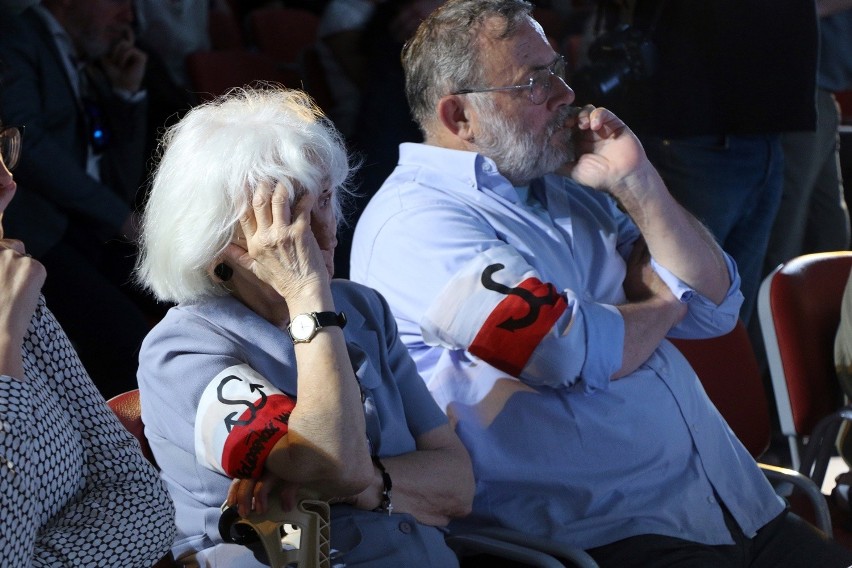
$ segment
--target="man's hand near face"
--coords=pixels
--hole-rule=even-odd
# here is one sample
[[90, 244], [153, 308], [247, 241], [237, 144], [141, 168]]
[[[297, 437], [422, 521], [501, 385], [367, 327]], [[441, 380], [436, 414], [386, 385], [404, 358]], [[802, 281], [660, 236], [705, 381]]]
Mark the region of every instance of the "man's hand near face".
[[131, 30], [128, 28], [124, 38], [114, 44], [110, 52], [101, 59], [102, 66], [113, 88], [133, 94], [140, 90], [144, 76], [147, 62], [147, 54], [135, 46], [134, 42], [135, 38]]

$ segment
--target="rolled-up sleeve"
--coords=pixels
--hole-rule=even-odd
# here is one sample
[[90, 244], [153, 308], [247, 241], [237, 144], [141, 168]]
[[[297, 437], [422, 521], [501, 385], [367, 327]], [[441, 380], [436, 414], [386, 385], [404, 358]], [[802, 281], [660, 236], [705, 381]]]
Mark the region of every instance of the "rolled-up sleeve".
[[743, 300], [743, 296], [740, 290], [740, 277], [735, 263], [729, 255], [724, 254], [731, 284], [724, 299], [719, 305], [686, 284], [664, 267], [652, 259], [652, 267], [677, 298], [688, 306], [687, 314], [669, 333], [669, 337], [691, 339], [714, 337], [730, 332], [735, 326]]

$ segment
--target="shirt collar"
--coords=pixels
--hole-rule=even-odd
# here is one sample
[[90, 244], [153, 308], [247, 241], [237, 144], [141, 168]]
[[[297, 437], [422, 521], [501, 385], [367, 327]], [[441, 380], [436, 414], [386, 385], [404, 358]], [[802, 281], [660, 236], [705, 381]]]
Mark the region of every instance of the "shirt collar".
[[515, 203], [521, 203], [517, 192], [509, 180], [499, 172], [493, 160], [475, 152], [451, 149], [420, 143], [402, 143], [400, 147], [400, 165], [421, 167], [440, 172], [449, 172], [451, 177], [477, 190], [494, 192], [502, 198]]

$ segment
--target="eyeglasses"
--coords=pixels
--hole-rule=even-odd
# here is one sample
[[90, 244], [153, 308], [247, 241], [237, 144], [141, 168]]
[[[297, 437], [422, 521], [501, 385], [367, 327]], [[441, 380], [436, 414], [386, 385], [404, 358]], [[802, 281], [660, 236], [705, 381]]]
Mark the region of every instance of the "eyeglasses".
[[19, 160], [21, 152], [21, 146], [24, 130], [24, 126], [9, 126], [7, 127], [0, 127], [0, 154], [8, 170], [11, 171], [15, 168]]
[[542, 104], [549, 98], [551, 91], [554, 78], [560, 80], [565, 84], [566, 62], [564, 57], [560, 55], [547, 67], [536, 71], [530, 78], [527, 84], [501, 87], [483, 88], [461, 89], [450, 94], [459, 95], [475, 93], [517, 90], [528, 89], [528, 98], [533, 104], [538, 105]]

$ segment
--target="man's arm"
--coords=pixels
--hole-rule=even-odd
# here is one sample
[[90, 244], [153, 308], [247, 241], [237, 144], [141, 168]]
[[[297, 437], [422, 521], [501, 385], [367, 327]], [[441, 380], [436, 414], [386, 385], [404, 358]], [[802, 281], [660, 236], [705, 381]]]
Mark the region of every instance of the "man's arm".
[[726, 298], [732, 284], [723, 253], [711, 234], [671, 196], [658, 173], [647, 158], [641, 144], [629, 128], [611, 112], [602, 108], [585, 107], [577, 118], [577, 140], [578, 160], [562, 170], [576, 181], [612, 195], [635, 223], [644, 238], [637, 243], [629, 264], [624, 288], [630, 303], [618, 306], [626, 324], [622, 365], [612, 378], [619, 378], [631, 373], [650, 356], [669, 332], [686, 314], [687, 309], [650, 268], [650, 256], [689, 286], [718, 305]]
[[577, 182], [608, 193], [618, 201], [640, 230], [654, 259], [689, 286], [718, 304], [725, 298], [731, 282], [722, 251], [709, 232], [670, 195], [661, 178], [648, 159], [638, 139], [622, 121], [606, 109], [585, 107], [578, 117], [578, 160], [563, 170]]

